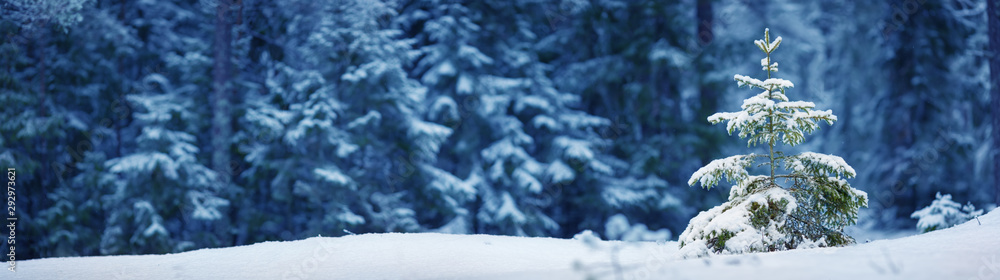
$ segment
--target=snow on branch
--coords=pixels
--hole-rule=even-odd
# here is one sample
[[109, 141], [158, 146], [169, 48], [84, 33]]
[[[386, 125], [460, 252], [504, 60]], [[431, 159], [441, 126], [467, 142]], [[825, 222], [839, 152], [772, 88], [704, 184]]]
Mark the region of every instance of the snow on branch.
[[353, 180], [348, 176], [340, 171], [338, 167], [328, 166], [327, 167], [315, 168], [312, 172], [319, 177], [318, 178], [323, 180], [334, 184], [340, 186], [350, 186], [353, 190]]
[[787, 97], [783, 93], [768, 91], [764, 91], [758, 95], [745, 99], [742, 106], [743, 111], [735, 112], [723, 112], [714, 114], [708, 117], [708, 121], [714, 124], [727, 120], [727, 130], [730, 135], [739, 129], [741, 138], [748, 138], [748, 144], [753, 145], [757, 143], [771, 143], [780, 140], [789, 145], [796, 145], [804, 141], [804, 133], [810, 133], [818, 129], [817, 121], [824, 121], [831, 125], [838, 119], [830, 110], [820, 111], [812, 110], [815, 106], [813, 102], [797, 101], [787, 101]]
[[766, 95], [762, 94], [745, 99], [741, 107], [745, 110], [751, 112], [755, 112], [766, 111], [767, 109], [774, 108], [775, 102]]
[[167, 178], [174, 180], [178, 179], [178, 171], [179, 165], [174, 159], [163, 153], [157, 152], [149, 152], [145, 153], [138, 153], [110, 160], [106, 163], [111, 173], [127, 173], [150, 174], [155, 171], [158, 166], [160, 169]]
[[767, 79], [763, 81], [747, 76], [736, 74], [735, 73], [734, 78], [738, 83], [739, 86], [750, 86], [767, 90], [772, 90], [782, 88], [791, 88], [795, 85], [790, 81], [782, 79], [774, 78]]
[[774, 62], [769, 65], [768, 63], [769, 59], [770, 58], [766, 57], [761, 59], [761, 64], [762, 70], [776, 72], [778, 71], [778, 63]]
[[468, 179], [463, 180], [447, 172], [430, 164], [421, 164], [420, 169], [432, 175], [432, 180], [429, 184], [430, 189], [436, 190], [462, 200], [463, 202], [473, 199], [477, 191], [476, 186], [481, 183], [481, 179], [475, 173], [471, 174]]
[[[685, 230], [679, 237], [681, 247], [678, 254], [684, 258], [697, 257], [705, 257], [717, 252], [727, 254], [737, 254], [755, 252], [765, 252], [771, 250], [774, 244], [779, 244], [789, 239], [789, 234], [783, 230], [784, 220], [756, 220], [751, 217], [763, 215], [772, 215], [785, 216], [793, 212], [798, 206], [795, 199], [787, 190], [777, 187], [772, 187], [737, 200], [732, 200], [703, 212], [692, 219]], [[722, 243], [721, 247], [716, 248], [714, 244], [706, 242], [718, 242]]]
[[565, 163], [561, 160], [556, 160], [549, 164], [545, 171], [546, 176], [549, 182], [554, 183], [563, 183], [572, 181], [576, 179], [576, 174], [571, 167]]
[[754, 43], [760, 49], [766, 53], [770, 53], [774, 51], [778, 47], [782, 41], [782, 37], [778, 36], [774, 41], [770, 41], [769, 33], [769, 29], [765, 29], [765, 38], [762, 40], [755, 40]]
[[764, 141], [777, 141], [779, 134], [782, 141], [789, 145], [796, 145], [804, 141], [804, 133], [811, 133], [819, 128], [817, 121], [824, 121], [831, 125], [837, 120], [837, 116], [833, 115], [831, 110], [817, 111], [811, 109], [814, 104], [807, 102], [795, 101], [797, 102], [782, 102], [777, 104], [774, 116], [773, 128], [776, 133], [766, 136]]
[[423, 156], [428, 157], [433, 157], [440, 149], [441, 144], [454, 132], [451, 128], [431, 122], [424, 121], [416, 119], [410, 119], [407, 134], [407, 136], [411, 138], [415, 147], [417, 147]]
[[733, 200], [739, 197], [744, 197], [757, 190], [762, 189], [762, 186], [767, 186], [770, 181], [770, 177], [766, 175], [751, 175], [745, 179], [738, 182], [737, 184], [733, 185], [730, 191], [729, 199]]
[[639, 179], [633, 177], [621, 178], [623, 179], [614, 178], [608, 179], [605, 183], [607, 187], [602, 191], [601, 196], [606, 203], [616, 208], [626, 207], [630, 205], [635, 205], [644, 201], [649, 201], [657, 198], [661, 189], [667, 187], [667, 182], [655, 176], [651, 176], [645, 178]]
[[515, 159], [519, 161], [522, 161], [529, 157], [528, 153], [520, 146], [514, 145], [512, 141], [508, 138], [503, 139], [495, 142], [485, 149], [480, 152], [481, 157], [488, 162], [495, 162], [499, 160], [510, 159]]
[[713, 186], [717, 185], [719, 181], [723, 178], [730, 182], [740, 182], [748, 178], [748, 174], [746, 168], [753, 164], [754, 154], [742, 155], [731, 156], [726, 158], [714, 160], [707, 165], [694, 172], [687, 184], [694, 186], [698, 182], [704, 187], [709, 189]]
[[794, 84], [790, 81], [782, 79], [775, 78], [771, 78], [763, 81], [763, 83], [764, 87], [772, 89], [777, 88], [790, 88], [794, 87]]
[[358, 127], [370, 125], [368, 124], [372, 123], [376, 124], [380, 122], [382, 118], [382, 114], [377, 111], [372, 110], [365, 114], [365, 115], [353, 120], [347, 124], [347, 129], [354, 129]]
[[216, 196], [206, 191], [188, 190], [187, 195], [189, 202], [195, 207], [191, 216], [195, 219], [209, 221], [213, 221], [221, 219], [223, 215], [219, 208], [228, 206], [230, 205], [230, 201]]
[[856, 175], [855, 170], [849, 165], [842, 158], [838, 156], [809, 152], [805, 152], [798, 155], [786, 157], [786, 166], [797, 173], [814, 174], [833, 174], [850, 178]]
[[738, 86], [742, 87], [743, 86], [752, 86], [759, 87], [763, 88], [763, 82], [757, 79], [750, 77], [738, 74], [734, 74], [734, 80], [738, 81]]
[[587, 141], [575, 139], [565, 136], [559, 136], [554, 139], [554, 144], [559, 150], [563, 151], [564, 158], [586, 162], [592, 161], [595, 155], [591, 148], [591, 143]]
[[776, 105], [777, 108], [784, 109], [801, 109], [803, 110], [815, 108], [815, 104], [813, 102], [799, 101], [792, 101], [790, 102], [781, 102]]

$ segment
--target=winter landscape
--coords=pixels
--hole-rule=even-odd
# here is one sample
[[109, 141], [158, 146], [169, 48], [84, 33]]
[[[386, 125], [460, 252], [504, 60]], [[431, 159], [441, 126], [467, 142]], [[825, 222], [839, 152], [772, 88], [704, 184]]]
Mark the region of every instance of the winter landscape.
[[790, 1], [704, 0], [670, 1], [564, 0], [548, 1], [353, 0], [291, 1], [224, 0], [132, 1], [96, 0], [10, 0], [0, 3], [0, 166], [6, 175], [2, 279], [942, 279], [1000, 279], [1000, 117], [1000, 0]]

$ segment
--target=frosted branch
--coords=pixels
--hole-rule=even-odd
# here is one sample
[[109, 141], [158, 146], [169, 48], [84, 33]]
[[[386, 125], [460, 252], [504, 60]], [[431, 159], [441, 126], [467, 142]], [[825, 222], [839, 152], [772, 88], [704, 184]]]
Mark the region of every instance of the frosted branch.
[[714, 160], [707, 165], [701, 168], [694, 173], [687, 183], [692, 186], [696, 183], [700, 183], [704, 188], [710, 188], [718, 183], [722, 178], [726, 178], [729, 182], [737, 182], [745, 180], [748, 176], [746, 168], [750, 166], [753, 162], [755, 155], [752, 154], [748, 155], [741, 155], [731, 156], [726, 158]]

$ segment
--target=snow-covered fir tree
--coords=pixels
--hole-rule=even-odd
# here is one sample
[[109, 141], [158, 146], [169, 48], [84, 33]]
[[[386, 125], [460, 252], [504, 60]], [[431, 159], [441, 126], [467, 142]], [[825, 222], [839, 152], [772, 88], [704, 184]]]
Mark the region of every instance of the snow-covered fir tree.
[[[477, 23], [480, 15], [461, 3], [449, 1], [413, 1], [405, 5], [395, 23], [410, 34], [418, 52], [413, 66], [409, 71], [411, 76], [417, 77], [427, 89], [427, 97], [423, 104], [427, 120], [447, 127], [455, 132], [441, 147], [436, 164], [418, 166], [434, 176], [426, 177], [427, 187], [423, 194], [429, 198], [438, 197], [438, 199], [422, 199], [417, 206], [424, 210], [417, 213], [422, 223], [438, 232], [461, 233], [473, 233], [474, 214], [469, 209], [483, 183], [481, 174], [472, 172], [476, 167], [466, 161], [477, 154], [477, 145], [469, 145], [465, 139], [482, 137], [481, 131], [468, 126], [473, 115], [472, 107], [477, 100], [472, 87], [489, 76], [486, 67], [494, 63], [493, 59], [483, 54], [474, 42], [481, 28]], [[434, 194], [453, 194], [444, 196]]]
[[[135, 83], [130, 85], [124, 101], [128, 106], [129, 121], [122, 129], [121, 157], [108, 157], [103, 170], [98, 167], [90, 167], [115, 176], [106, 194], [101, 200], [104, 207], [106, 224], [100, 243], [101, 254], [152, 253], [163, 253], [230, 244], [228, 207], [231, 202], [226, 198], [233, 190], [231, 185], [218, 180], [219, 174], [204, 164], [203, 133], [206, 123], [201, 121], [207, 108], [198, 105], [206, 102], [204, 89], [210, 88], [207, 78], [211, 68], [209, 34], [198, 25], [197, 15], [207, 15], [198, 3], [141, 2], [134, 5], [117, 8], [164, 20], [148, 21], [136, 16], [130, 24], [144, 30], [148, 30], [140, 55], [164, 54], [145, 68], [135, 70]], [[81, 180], [103, 180], [99, 174]]]
[[[135, 109], [131, 126], [138, 134], [135, 144], [126, 155], [106, 161], [109, 172], [119, 177], [114, 183], [114, 191], [103, 200], [107, 208], [109, 225], [102, 238], [102, 254], [126, 253], [139, 247], [148, 252], [173, 252], [225, 243], [220, 239], [189, 236], [196, 235], [213, 234], [213, 228], [225, 232], [223, 225], [213, 226], [212, 222], [222, 220], [226, 217], [222, 208], [229, 205], [229, 201], [218, 196], [220, 192], [225, 191], [217, 180], [217, 173], [198, 161], [199, 150], [197, 146], [192, 109], [194, 102], [190, 97], [196, 88], [192, 86], [175, 87], [165, 76], [153, 73], [147, 76], [140, 93], [128, 95], [128, 99]], [[197, 244], [183, 241], [192, 239], [210, 242], [207, 244]], [[186, 231], [195, 228], [200, 230]]]
[[[120, 90], [113, 85], [122, 83], [122, 77], [108, 61], [118, 49], [125, 57], [135, 42], [130, 38], [121, 38], [120, 24], [95, 9], [88, 1], [69, 0], [65, 1], [4, 1], [0, 6], [0, 33], [5, 34], [0, 44], [0, 103], [3, 107], [0, 111], [0, 165], [17, 168], [17, 175], [20, 186], [31, 186], [32, 192], [18, 192], [16, 209], [23, 215], [18, 227], [18, 241], [33, 245], [33, 249], [18, 253], [18, 258], [30, 258], [56, 254], [61, 255], [96, 254], [100, 233], [100, 191], [98, 186], [73, 184], [77, 163], [101, 154], [89, 151], [108, 147], [114, 134], [106, 117]], [[122, 39], [114, 42], [105, 41], [82, 45], [78, 42], [101, 36]], [[84, 14], [96, 14], [84, 21]]]
[[[838, 246], [853, 243], [853, 239], [842, 232], [843, 227], [856, 223], [858, 208], [867, 206], [867, 194], [850, 186], [846, 179], [855, 176], [855, 171], [841, 157], [810, 152], [788, 155], [774, 148], [781, 143], [792, 146], [802, 143], [805, 135], [818, 129], [817, 121], [832, 124], [837, 119], [830, 110], [818, 111], [812, 102], [789, 101], [785, 90], [794, 86], [790, 81], [772, 77], [772, 73], [778, 71], [778, 63], [772, 60], [772, 54], [782, 42], [781, 36], [771, 40], [769, 30], [765, 29], [764, 39], [754, 41], [755, 45], [767, 55], [760, 60], [761, 69], [768, 73], [764, 81], [738, 74], [733, 77], [738, 84], [763, 91], [743, 101], [741, 112], [715, 113], [707, 119], [713, 123], [727, 122], [727, 131], [731, 134], [738, 131], [740, 138], [748, 138], [748, 146], [767, 145], [767, 153], [739, 155], [715, 160], [695, 172], [688, 181], [690, 185], [700, 184], [709, 189], [724, 179], [734, 183], [730, 191], [729, 201], [695, 216], [680, 237], [683, 257], [700, 257], [712, 254], [732, 254], [793, 249], [802, 246]], [[749, 170], [759, 159], [766, 172], [762, 175], [751, 175]], [[776, 172], [780, 165], [790, 172], [783, 174]]]
[[[700, 167], [700, 159], [715, 156], [718, 140], [724, 139], [724, 133], [708, 129], [710, 124], [691, 125], [693, 104], [698, 98], [685, 91], [684, 81], [695, 80], [691, 71], [673, 71], [691, 64], [691, 55], [679, 47], [692, 29], [687, 24], [671, 24], [689, 21], [693, 7], [688, 4], [651, 1], [565, 1], [541, 6], [551, 18], [535, 31], [541, 36], [534, 50], [551, 70], [552, 81], [556, 89], [578, 95], [580, 102], [574, 108], [609, 120], [609, 124], [595, 129], [606, 142], [601, 151], [621, 160], [615, 175], [605, 177], [596, 184], [585, 184], [568, 190], [575, 199], [564, 204], [567, 219], [579, 225], [577, 230], [590, 229], [598, 232], [603, 220], [615, 213], [624, 213], [630, 221], [656, 228], [670, 228], [678, 233], [701, 205], [717, 205], [718, 199], [702, 199], [719, 196], [718, 192], [688, 192], [681, 188], [669, 188], [686, 180], [686, 175]], [[608, 204], [584, 205], [580, 201], [604, 201]], [[714, 136], [694, 137], [688, 135], [702, 132]], [[583, 172], [585, 176], [592, 175], [603, 176], [595, 172]], [[596, 215], [592, 211], [604, 211]]]
[[[429, 117], [455, 128], [455, 136], [441, 152], [442, 168], [465, 179], [475, 191], [476, 201], [462, 206], [472, 210], [465, 214], [455, 215], [442, 230], [450, 232], [472, 232], [520, 235], [548, 235], [558, 229], [558, 224], [542, 209], [552, 203], [543, 198], [546, 187], [551, 185], [546, 172], [554, 170], [573, 173], [568, 167], [550, 170], [544, 160], [539, 159], [531, 152], [536, 140], [528, 134], [523, 120], [512, 115], [511, 111], [532, 112], [551, 110], [549, 101], [540, 96], [524, 97], [535, 102], [523, 102], [515, 109], [517, 100], [532, 93], [530, 89], [531, 79], [514, 73], [513, 67], [506, 58], [521, 58], [520, 66], [530, 61], [522, 49], [526, 46], [523, 39], [510, 35], [525, 25], [522, 18], [515, 16], [500, 36], [496, 30], [484, 30], [478, 24], [493, 6], [486, 3], [465, 4], [455, 3], [440, 5], [414, 3], [402, 18], [403, 23], [416, 33], [421, 52], [413, 71], [429, 87], [433, 99]], [[566, 172], [551, 180], [566, 180]], [[502, 45], [497, 40], [509, 40]]]
[[[249, 168], [243, 172], [252, 192], [248, 200], [265, 200], [266, 207], [293, 217], [279, 222], [267, 219], [265, 211], [247, 210], [247, 222], [267, 228], [267, 234], [288, 238], [318, 234], [338, 235], [347, 230], [353, 232], [427, 231], [417, 219], [417, 209], [426, 209], [430, 216], [449, 216], [462, 211], [462, 205], [473, 195], [455, 177], [434, 167], [441, 144], [452, 132], [451, 128], [424, 119], [427, 89], [417, 81], [408, 77], [404, 68], [413, 58], [412, 41], [402, 38], [402, 32], [391, 23], [397, 9], [392, 2], [346, 1], [323, 2], [303, 1], [275, 4], [271, 13], [262, 14], [266, 20], [287, 31], [282, 36], [273, 38], [259, 55], [269, 72], [261, 77], [259, 93], [251, 94], [247, 113], [241, 121], [248, 131], [238, 135]], [[275, 33], [270, 25], [253, 28], [254, 33]]]
[[358, 154], [354, 162], [354, 176], [365, 188], [359, 194], [368, 200], [363, 210], [368, 220], [366, 231], [408, 231], [425, 230], [416, 219], [416, 210], [442, 205], [444, 213], [453, 211], [455, 204], [466, 201], [472, 195], [467, 188], [451, 184], [453, 180], [434, 167], [441, 145], [452, 133], [452, 129], [424, 119], [428, 90], [416, 80], [410, 78], [404, 68], [414, 59], [412, 41], [405, 39], [401, 30], [393, 25], [391, 18], [397, 16], [398, 2], [346, 1], [336, 10], [344, 16], [334, 21], [334, 26], [342, 29], [320, 40], [334, 46], [336, 57], [331, 57], [346, 64], [346, 68], [336, 70], [342, 98], [354, 110], [345, 115], [355, 120], [346, 124], [359, 142]]
[[954, 226], [965, 222], [982, 214], [982, 209], [976, 210], [974, 206], [969, 202], [964, 206], [952, 200], [951, 194], [942, 194], [938, 192], [935, 199], [930, 205], [911, 214], [911, 218], [918, 219], [917, 228], [923, 232], [929, 232]]
[[[64, 28], [65, 36], [56, 36], [50, 42], [63, 50], [49, 71], [54, 77], [51, 89], [56, 100], [63, 106], [75, 105], [78, 110], [66, 112], [76, 129], [64, 129], [67, 143], [75, 143], [66, 147], [66, 161], [60, 160], [50, 163], [59, 180], [54, 189], [48, 189], [45, 195], [50, 203], [37, 203], [48, 207], [38, 213], [32, 222], [38, 228], [30, 228], [24, 236], [38, 236], [38, 240], [28, 241], [36, 245], [33, 250], [44, 256], [94, 255], [100, 253], [100, 240], [105, 227], [105, 207], [101, 198], [113, 191], [117, 176], [107, 170], [106, 159], [120, 156], [121, 133], [131, 116], [125, 96], [137, 83], [132, 76], [139, 67], [130, 63], [141, 53], [137, 50], [141, 43], [127, 22], [136, 5], [122, 4], [128, 7], [97, 7], [86, 4], [80, 12], [90, 15], [72, 28]], [[92, 42], [87, 44], [78, 44], [82, 41]]]
[[[907, 216], [929, 202], [937, 191], [944, 191], [960, 197], [967, 197], [974, 203], [992, 202], [990, 188], [980, 187], [990, 182], [990, 156], [998, 151], [991, 151], [988, 130], [990, 117], [997, 109], [991, 107], [986, 89], [989, 85], [987, 59], [981, 54], [989, 53], [986, 33], [985, 2], [928, 1], [921, 5], [920, 11], [909, 16], [902, 22], [895, 18], [887, 19], [881, 33], [885, 40], [884, 46], [893, 53], [884, 60], [886, 89], [862, 95], [874, 106], [859, 109], [866, 120], [862, 125], [872, 133], [851, 138], [870, 137], [874, 142], [858, 144], [869, 152], [867, 163], [872, 167], [863, 169], [859, 177], [860, 181], [872, 186], [873, 199], [882, 211], [879, 222], [897, 228], [910, 225]], [[893, 7], [903, 7], [910, 2], [899, 0], [885, 3]]]
[[[538, 21], [548, 6], [542, 3], [486, 1], [477, 3], [412, 3], [401, 17], [401, 22], [415, 37], [421, 52], [413, 71], [428, 88], [429, 119], [452, 127], [456, 132], [442, 149], [438, 166], [454, 176], [444, 176], [453, 185], [475, 188], [476, 201], [466, 204], [469, 214], [450, 215], [445, 231], [542, 236], [570, 236], [584, 228], [600, 229], [607, 218], [630, 207], [643, 207], [659, 203], [657, 190], [666, 186], [665, 182], [655, 176], [637, 178], [626, 176], [625, 163], [606, 152], [611, 144], [600, 132], [611, 124], [609, 120], [580, 111], [580, 95], [558, 89], [550, 77], [551, 64], [543, 63], [536, 46], [541, 34], [552, 31]], [[563, 229], [562, 224], [574, 226]]]

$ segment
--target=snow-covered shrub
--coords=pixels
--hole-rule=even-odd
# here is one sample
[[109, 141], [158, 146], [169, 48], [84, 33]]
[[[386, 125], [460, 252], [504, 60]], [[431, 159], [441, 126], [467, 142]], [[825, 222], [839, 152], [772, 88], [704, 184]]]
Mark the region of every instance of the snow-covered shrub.
[[667, 229], [661, 229], [654, 231], [650, 230], [646, 225], [641, 223], [631, 224], [626, 216], [622, 214], [616, 214], [608, 219], [605, 225], [605, 235], [608, 240], [637, 241], [665, 241], [671, 238], [671, 232]]
[[976, 210], [974, 206], [970, 203], [964, 206], [958, 203], [953, 201], [950, 194], [942, 194], [938, 192], [934, 201], [928, 206], [912, 213], [911, 218], [918, 219], [917, 228], [926, 233], [932, 231], [946, 228], [963, 223], [973, 218], [982, 214], [983, 210]]
[[[838, 119], [830, 110], [816, 111], [812, 102], [789, 101], [785, 89], [795, 86], [790, 81], [771, 77], [771, 72], [777, 72], [778, 63], [771, 61], [771, 54], [783, 41], [779, 36], [772, 42], [766, 29], [765, 38], [754, 42], [767, 56], [761, 60], [761, 68], [767, 72], [767, 79], [763, 81], [738, 74], [733, 77], [740, 84], [764, 91], [743, 101], [742, 111], [717, 113], [707, 117], [712, 124], [728, 121], [727, 129], [730, 134], [738, 130], [740, 138], [748, 138], [748, 145], [767, 144], [767, 154], [738, 155], [712, 161], [694, 173], [688, 183], [692, 185], [699, 183], [706, 188], [716, 186], [722, 178], [734, 183], [728, 201], [694, 217], [679, 238], [681, 245], [681, 255], [685, 257], [700, 257], [712, 254], [732, 254], [782, 250], [811, 247], [839, 246], [853, 243], [853, 239], [842, 232], [843, 227], [856, 223], [858, 208], [867, 206], [867, 194], [851, 187], [845, 179], [855, 177], [855, 170], [838, 156], [807, 152], [789, 156], [775, 148], [779, 141], [791, 146], [802, 143], [805, 134], [817, 130], [819, 120], [831, 124]], [[747, 169], [759, 159], [764, 159], [758, 166], [768, 167], [768, 175], [750, 175]], [[774, 173], [780, 164], [789, 172], [785, 174]]]

